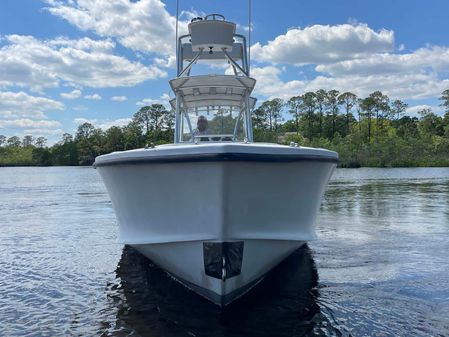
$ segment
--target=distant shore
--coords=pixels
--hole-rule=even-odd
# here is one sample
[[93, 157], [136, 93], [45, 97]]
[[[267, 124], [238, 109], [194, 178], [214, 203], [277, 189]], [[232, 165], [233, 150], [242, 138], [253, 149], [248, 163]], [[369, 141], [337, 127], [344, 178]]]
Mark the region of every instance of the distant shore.
[[[315, 92], [308, 92], [285, 101], [277, 98], [264, 101], [252, 114], [254, 141], [283, 144], [287, 145], [292, 143], [307, 147], [323, 148], [335, 151], [340, 155], [340, 167], [356, 168], [361, 167], [449, 167], [449, 89], [445, 90], [440, 97], [441, 105], [446, 112], [442, 117], [427, 107], [417, 112], [418, 117], [404, 115], [408, 105], [400, 100], [392, 100], [380, 91], [376, 91], [364, 98], [360, 98], [350, 92], [340, 93], [336, 90], [325, 91], [321, 89]], [[128, 125], [121, 127], [113, 126], [105, 130], [88, 123], [81, 124], [74, 135], [64, 133], [60, 141], [51, 146], [46, 146], [46, 139], [42, 137], [24, 136], [22, 140], [18, 136], [7, 137], [0, 134], [0, 166], [91, 166], [97, 156], [115, 151], [125, 151], [144, 147], [151, 142], [156, 145], [172, 143], [174, 131], [174, 112], [159, 104], [139, 108]], [[233, 126], [240, 122], [226, 112], [212, 116], [209, 125], [218, 128], [228, 125]], [[220, 133], [219, 129], [211, 131]]]

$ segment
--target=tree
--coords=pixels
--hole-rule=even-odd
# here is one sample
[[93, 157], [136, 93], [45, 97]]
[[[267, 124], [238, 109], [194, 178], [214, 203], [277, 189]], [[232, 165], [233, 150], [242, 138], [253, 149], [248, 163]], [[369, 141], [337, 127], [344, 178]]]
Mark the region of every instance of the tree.
[[11, 136], [13, 137], [8, 138], [7, 142], [8, 146], [13, 147], [19, 147], [21, 146], [21, 142], [19, 137], [15, 136]]
[[73, 142], [73, 137], [72, 135], [68, 133], [64, 133], [62, 136], [61, 144], [65, 144]]
[[80, 141], [85, 140], [92, 136], [95, 130], [95, 127], [90, 123], [87, 122], [82, 124], [78, 127], [75, 137], [76, 142], [77, 141]]
[[408, 104], [398, 99], [397, 98], [391, 105], [390, 109], [393, 119], [395, 116], [397, 120], [399, 120], [401, 115], [405, 112], [408, 107]]
[[28, 135], [24, 136], [24, 137], [22, 141], [22, 146], [25, 147], [29, 147], [33, 145], [33, 137], [31, 135]]
[[375, 108], [376, 102], [372, 96], [371, 95], [361, 101], [360, 104], [361, 111], [363, 111], [364, 115], [367, 117], [368, 121], [368, 143], [372, 142], [371, 141], [371, 123], [373, 112]]
[[95, 135], [96, 131], [95, 127], [91, 124], [86, 122], [86, 123], [81, 124], [78, 128], [76, 133], [75, 140], [77, 146], [78, 160], [79, 165], [91, 165], [95, 159], [96, 153], [96, 145], [93, 141], [93, 136]]
[[121, 128], [116, 126], [111, 126], [105, 133], [105, 147], [103, 152], [107, 152], [120, 151], [124, 150], [125, 146], [124, 134]]
[[302, 97], [300, 96], [293, 96], [295, 97], [291, 97], [288, 101], [287, 104], [289, 107], [289, 113], [293, 116], [295, 120], [295, 124], [296, 128], [295, 127], [296, 134], [299, 134], [299, 120], [302, 115], [301, 108], [302, 101]]
[[166, 111], [162, 119], [163, 126], [169, 131], [173, 131], [174, 130], [175, 118], [175, 110], [173, 109], [169, 109], [171, 110]]
[[150, 113], [152, 127], [154, 131], [158, 131], [161, 129], [163, 122], [163, 117], [167, 114], [167, 110], [164, 105], [160, 104], [153, 104], [150, 109], [151, 113], [151, 115]]
[[48, 149], [41, 147], [37, 147], [32, 149], [32, 160], [34, 165], [43, 166], [47, 166], [51, 165], [51, 157], [50, 152]]
[[318, 108], [319, 120], [319, 134], [320, 138], [322, 137], [323, 129], [323, 116], [324, 114], [326, 101], [327, 93], [324, 89], [319, 89], [315, 94], [316, 104], [317, 110]]
[[264, 110], [259, 107], [253, 111], [252, 118], [252, 123], [254, 128], [260, 130], [265, 130], [268, 123], [267, 122], [267, 117]]
[[361, 133], [361, 124], [362, 110], [361, 105], [363, 101], [361, 98], [358, 98], [356, 104], [356, 109], [358, 118], [359, 130]]
[[72, 134], [64, 133], [61, 140], [51, 148], [51, 160], [53, 165], [78, 165], [79, 163], [77, 145], [73, 139]]
[[331, 90], [327, 92], [326, 99], [326, 104], [328, 108], [329, 113], [331, 117], [332, 123], [332, 134], [331, 138], [333, 138], [335, 134], [336, 124], [336, 118], [338, 114], [339, 110], [338, 109], [338, 101], [339, 91], [335, 90]]
[[133, 118], [133, 122], [141, 127], [145, 131], [145, 135], [148, 135], [150, 131], [151, 118], [150, 115], [150, 106], [143, 106], [134, 114]]
[[301, 108], [303, 115], [304, 113], [308, 123], [308, 138], [310, 142], [312, 141], [313, 133], [313, 121], [314, 113], [316, 105], [316, 97], [314, 92], [307, 92], [301, 96], [302, 100]]
[[35, 146], [38, 148], [44, 148], [46, 145], [47, 139], [44, 137], [38, 137], [35, 141]]
[[157, 133], [161, 129], [163, 122], [163, 118], [167, 112], [166, 108], [161, 104], [153, 104], [150, 106], [145, 106], [141, 108], [134, 114], [133, 121], [144, 129], [147, 140], [150, 136], [151, 131], [156, 133], [156, 137], [153, 134], [153, 138], [157, 137]]
[[381, 128], [383, 128], [383, 116], [389, 113], [389, 100], [388, 96], [379, 91], [376, 91], [370, 94], [370, 96], [374, 103], [374, 104], [373, 108], [376, 114], [376, 140], [378, 140], [379, 130]]
[[282, 119], [281, 111], [284, 104], [282, 100], [278, 98], [266, 101], [258, 108], [261, 109], [266, 117], [270, 131], [277, 130], [277, 128]]
[[421, 117], [421, 118], [418, 124], [419, 129], [423, 135], [433, 135], [444, 136], [444, 127], [442, 118], [438, 116], [429, 108], [425, 108], [417, 112]]
[[439, 99], [441, 102], [440, 106], [444, 107], [446, 113], [449, 113], [449, 89], [447, 89], [443, 91]]
[[346, 92], [338, 96], [338, 100], [339, 104], [343, 106], [345, 110], [346, 118], [346, 134], [349, 134], [349, 121], [352, 108], [356, 105], [357, 101], [357, 96], [354, 94], [350, 92]]
[[416, 136], [418, 132], [418, 118], [414, 117], [406, 116], [404, 116], [399, 119], [395, 121], [396, 129], [398, 136], [404, 139], [408, 139], [412, 137], [416, 137]]
[[142, 128], [139, 124], [134, 121], [131, 121], [128, 125], [123, 128], [125, 150], [133, 149], [142, 147], [145, 143], [145, 138], [142, 134]]
[[162, 127], [163, 131], [159, 140], [157, 141], [166, 143], [167, 142], [172, 142], [174, 137], [175, 112], [173, 109], [171, 109], [165, 111], [164, 116], [162, 116]]
[[3, 135], [0, 135], [0, 147], [1, 147], [6, 143], [7, 137]]

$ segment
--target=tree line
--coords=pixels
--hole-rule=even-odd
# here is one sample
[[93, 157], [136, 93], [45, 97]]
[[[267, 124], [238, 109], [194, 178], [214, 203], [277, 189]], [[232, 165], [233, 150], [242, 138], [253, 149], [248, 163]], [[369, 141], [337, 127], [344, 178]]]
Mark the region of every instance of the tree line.
[[[272, 142], [287, 144], [293, 142], [303, 146], [323, 147], [337, 151], [340, 155], [341, 166], [346, 167], [372, 166], [377, 167], [416, 166], [449, 166], [449, 89], [442, 92], [439, 99], [445, 112], [444, 116], [439, 116], [429, 108], [424, 108], [417, 112], [418, 118], [405, 115], [408, 105], [400, 100], [392, 100], [380, 91], [376, 91], [363, 98], [352, 93], [321, 89], [314, 92], [307, 92], [284, 101], [277, 98], [264, 101], [252, 114], [255, 141]], [[67, 133], [63, 134], [62, 139], [52, 146], [47, 146], [47, 140], [43, 137], [34, 138], [28, 135], [21, 139], [16, 136], [8, 138], [0, 134], [0, 165], [91, 165], [97, 155], [113, 152], [145, 147], [148, 143], [161, 144], [173, 142], [174, 111], [166, 109], [162, 104], [154, 104], [139, 109], [128, 124], [122, 127], [113, 126], [105, 131], [89, 123], [84, 123], [79, 126], [74, 136]]]

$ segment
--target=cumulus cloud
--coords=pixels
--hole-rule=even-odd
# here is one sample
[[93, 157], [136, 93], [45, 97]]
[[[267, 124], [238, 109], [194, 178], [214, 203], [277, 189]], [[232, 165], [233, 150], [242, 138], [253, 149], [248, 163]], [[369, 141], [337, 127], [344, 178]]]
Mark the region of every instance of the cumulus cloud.
[[425, 73], [430, 71], [441, 72], [449, 70], [449, 48], [434, 46], [435, 47], [421, 48], [410, 53], [398, 54], [392, 54], [386, 53], [369, 55], [368, 57], [352, 60], [347, 60], [331, 64], [319, 65], [316, 68], [317, 71], [327, 73], [333, 76], [359, 75], [363, 76], [367, 76], [375, 74], [386, 74]]
[[39, 92], [44, 88], [58, 87], [61, 82], [74, 86], [101, 87], [111, 87], [132, 86], [147, 80], [166, 76], [166, 72], [155, 66], [146, 66], [138, 62], [132, 62], [125, 57], [112, 54], [114, 43], [109, 40], [102, 40], [98, 41], [87, 38], [72, 40], [62, 38], [42, 41], [31, 36], [13, 35], [8, 35], [2, 39], [6, 42], [0, 49], [0, 87], [16, 86], [29, 87]]
[[73, 121], [76, 125], [80, 125], [86, 123], [94, 124], [98, 121], [95, 119], [89, 119], [82, 117], [77, 117], [79, 118], [75, 118]]
[[32, 118], [39, 118], [43, 119], [46, 118], [45, 112], [51, 111], [64, 110], [64, 105], [60, 102], [46, 97], [32, 96], [24, 92], [0, 91], [0, 118], [16, 119], [25, 117]]
[[84, 98], [90, 100], [101, 100], [102, 98], [99, 94], [95, 93], [91, 95], [85, 95]]
[[125, 126], [131, 122], [132, 118], [118, 118], [120, 119], [112, 120], [113, 121], [108, 120], [104, 120], [99, 122], [98, 125], [101, 129], [106, 130], [113, 126], [121, 127]]
[[381, 30], [377, 32], [373, 30], [365, 24], [357, 23], [359, 24], [323, 25], [315, 25], [303, 28], [296, 28], [288, 30], [286, 34], [277, 36], [275, 39], [263, 45], [258, 42], [251, 47], [251, 53], [255, 60], [267, 62], [299, 65], [327, 63], [357, 58], [374, 53], [386, 52], [393, 50], [394, 44], [394, 32], [389, 30]]
[[77, 111], [85, 111], [89, 109], [85, 106], [81, 105], [77, 105], [77, 106], [72, 107], [72, 110]]
[[168, 93], [165, 93], [160, 96], [160, 97], [156, 99], [152, 98], [145, 98], [137, 102], [136, 103], [137, 106], [145, 106], [155, 104], [161, 104], [167, 106], [169, 105], [170, 97]]
[[125, 96], [114, 96], [110, 98], [112, 99], [110, 100], [121, 102], [126, 101], [128, 98]]
[[91, 119], [82, 117], [78, 117], [73, 120], [73, 121], [76, 125], [80, 125], [85, 123], [89, 123], [104, 130], [106, 130], [113, 126], [121, 127], [125, 126], [131, 122], [132, 118], [121, 118], [113, 120], [105, 119]]
[[66, 99], [75, 99], [80, 97], [82, 93], [80, 90], [76, 89], [72, 91], [67, 93], [61, 93], [60, 96]]
[[[92, 31], [103, 37], [114, 37], [124, 46], [136, 51], [156, 53], [164, 57], [166, 66], [172, 64], [175, 46], [175, 28], [176, 18], [167, 11], [163, 2], [159, 0], [146, 0], [134, 1], [124, 0], [120, 1], [100, 0], [93, 1], [79, 0], [67, 1], [47, 0], [49, 13], [62, 18], [84, 31]], [[179, 29], [182, 34], [187, 31], [187, 21], [179, 21]]]
[[61, 126], [61, 123], [57, 121], [53, 120], [41, 120], [21, 119], [18, 119], [14, 120], [0, 120], [0, 128], [26, 128], [30, 130], [37, 129], [52, 129], [57, 128]]
[[[25, 129], [23, 130], [23, 134], [30, 134], [34, 136], [36, 139], [36, 137], [45, 136], [53, 136], [52, 138], [54, 138], [54, 136], [58, 136], [62, 135], [65, 132], [60, 128], [55, 129], [53, 128], [48, 129], [42, 128], [35, 128], [33, 129]], [[48, 144], [51, 145], [53, 144]]]
[[433, 106], [425, 104], [421, 104], [423, 105], [419, 105], [409, 106], [406, 110], [406, 114], [411, 116], [414, 117], [421, 117], [418, 112], [429, 109], [434, 113], [442, 115], [444, 112], [444, 110], [439, 106]]
[[342, 92], [347, 91], [351, 91], [361, 97], [366, 96], [376, 90], [380, 90], [394, 99], [423, 99], [436, 97], [449, 86], [449, 79], [439, 79], [437, 75], [433, 73], [429, 74], [416, 73], [412, 74], [379, 74], [367, 76], [356, 75], [336, 77], [318, 76], [310, 80], [298, 80], [284, 81], [281, 79], [282, 69], [274, 66], [266, 66], [268, 67], [253, 68], [252, 73], [258, 80], [255, 90], [256, 94], [271, 98], [277, 97], [287, 99], [293, 96], [309, 91], [337, 89]]

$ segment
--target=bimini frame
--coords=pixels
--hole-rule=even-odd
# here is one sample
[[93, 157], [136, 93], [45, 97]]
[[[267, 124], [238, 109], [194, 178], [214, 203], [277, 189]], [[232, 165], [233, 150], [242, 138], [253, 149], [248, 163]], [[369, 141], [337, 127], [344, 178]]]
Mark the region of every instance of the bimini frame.
[[[180, 36], [177, 42], [177, 78], [169, 81], [176, 98], [170, 102], [175, 112], [175, 128], [174, 143], [182, 143], [182, 118], [185, 117], [193, 143], [196, 138], [188, 113], [189, 109], [208, 106], [227, 106], [239, 108], [240, 112], [232, 135], [216, 135], [224, 137], [213, 137], [219, 140], [237, 140], [238, 124], [243, 116], [243, 123], [245, 139], [249, 142], [253, 142], [251, 115], [251, 111], [255, 104], [255, 99], [250, 96], [256, 81], [248, 76], [250, 71], [247, 55], [247, 48], [245, 35], [235, 34], [235, 24], [225, 21], [224, 17], [218, 14], [212, 14], [202, 18], [194, 18], [188, 27], [191, 34]], [[190, 76], [191, 69], [200, 60], [212, 61], [217, 60], [225, 60], [232, 68], [234, 75], [210, 75]], [[192, 40], [201, 42], [192, 44]], [[196, 26], [195, 31], [192, 27]], [[200, 25], [196, 22], [200, 21]]]

